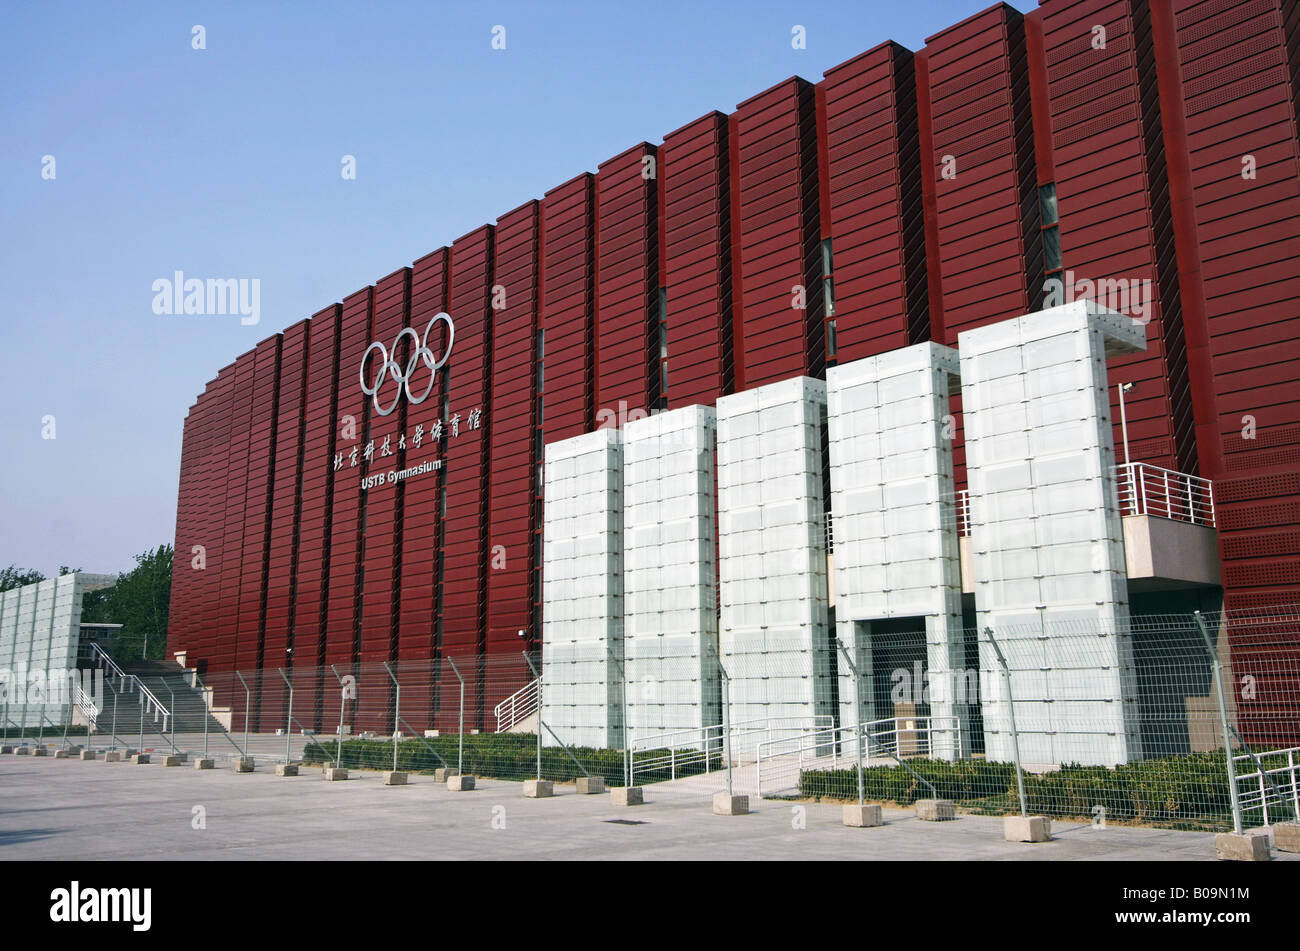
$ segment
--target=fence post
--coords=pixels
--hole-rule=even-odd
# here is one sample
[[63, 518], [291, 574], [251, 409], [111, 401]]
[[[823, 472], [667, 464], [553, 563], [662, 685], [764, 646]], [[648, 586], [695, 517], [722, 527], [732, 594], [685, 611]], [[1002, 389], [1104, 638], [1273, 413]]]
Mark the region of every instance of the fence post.
[[836, 642], [845, 659], [852, 676], [854, 693], [855, 726], [856, 744], [856, 775], [858, 799], [858, 805], [864, 805], [863, 753], [861, 703], [862, 697], [859, 671], [842, 639], [836, 636]]
[[3, 742], [4, 745], [8, 745], [8, 733], [9, 719], [8, 715], [9, 711], [9, 705], [7, 697], [4, 704]]
[[400, 682], [393, 672], [389, 662], [385, 661], [384, 666], [395, 686], [394, 726], [392, 739], [393, 747], [393, 771], [396, 772], [398, 767], [398, 756], [397, 745], [400, 732]]
[[116, 732], [117, 720], [117, 715], [118, 691], [115, 689], [113, 700], [112, 728], [111, 731], [114, 742], [113, 748], [116, 749], [116, 742], [118, 739]]
[[346, 693], [343, 687], [342, 679], [337, 671], [336, 665], [331, 664], [330, 669], [334, 674], [339, 685], [340, 691], [340, 715], [337, 736], [336, 762], [341, 768], [343, 765], [341, 755], [346, 698]]
[[20, 745], [24, 745], [27, 736], [26, 731], [27, 727], [26, 723], [28, 704], [28, 694], [27, 685], [23, 684], [23, 694], [22, 713], [19, 722], [15, 724], [19, 730], [19, 737], [18, 741]]
[[537, 778], [540, 782], [542, 775], [542, 686], [540, 674], [536, 669], [526, 651], [521, 651], [530, 670], [534, 675], [538, 684], [537, 695], [537, 744], [536, 753], [537, 767]]
[[465, 685], [464, 680], [452, 658], [446, 658], [447, 662], [458, 679], [459, 683], [459, 705], [458, 728], [458, 758], [457, 775], [463, 775], [463, 749], [464, 727], [464, 705]]
[[[630, 786], [630, 765], [631, 753], [630, 746], [631, 742], [630, 735], [628, 696], [630, 684], [624, 664], [610, 652], [609, 660], [618, 665], [623, 686], [622, 693], [622, 699], [624, 762], [624, 787]], [[538, 708], [540, 725], [540, 678], [539, 680]]]
[[1233, 758], [1222, 678], [1222, 666], [1210, 637], [1202, 614], [1198, 609], [1193, 615], [1209, 657], [1214, 678], [1225, 754], [1225, 761], [1230, 789], [1232, 813], [1235, 833], [1241, 835], [1243, 827], [1238, 788]]
[[724, 754], [726, 758], [727, 794], [730, 798], [733, 794], [732, 757], [730, 718], [730, 685], [731, 679], [726, 671], [721, 659], [720, 652], [716, 656], [716, 662], [722, 678], [723, 698], [723, 708]]
[[[139, 744], [138, 749], [143, 752], [144, 722], [144, 716], [145, 708], [143, 691], [136, 689], [140, 712], [139, 731]], [[140, 688], [139, 678], [135, 676], [135, 687]]]
[[286, 764], [292, 762], [291, 744], [292, 740], [292, 726], [293, 718], [292, 714], [293, 698], [294, 689], [292, 683], [285, 673], [283, 668], [277, 668], [277, 671], [287, 685], [289, 693], [286, 720]]
[[249, 748], [249, 725], [248, 718], [251, 701], [251, 693], [247, 683], [241, 671], [236, 670], [235, 672], [245, 690], [246, 697], [244, 727], [244, 740], [243, 755], [247, 757]]
[[173, 753], [178, 753], [175, 743], [175, 729], [176, 711], [174, 690], [170, 686], [170, 684], [165, 678], [163, 682], [168, 689], [170, 696], [170, 703], [169, 714], [167, 718], [170, 728], [170, 737], [169, 742], [172, 748]]
[[1297, 782], [1296, 766], [1294, 758], [1294, 752], [1288, 752], [1288, 767], [1292, 780], [1292, 794], [1294, 814], [1300, 819], [1300, 783]]
[[990, 627], [986, 627], [985, 632], [995, 652], [1003, 673], [1007, 698], [1009, 725], [1012, 738], [1013, 754], [1015, 764], [1019, 802], [1022, 817], [1028, 815], [1018, 739], [1018, 732], [1016, 727], [1014, 709], [1014, 699], [1011, 686], [1011, 679], [1008, 665]]

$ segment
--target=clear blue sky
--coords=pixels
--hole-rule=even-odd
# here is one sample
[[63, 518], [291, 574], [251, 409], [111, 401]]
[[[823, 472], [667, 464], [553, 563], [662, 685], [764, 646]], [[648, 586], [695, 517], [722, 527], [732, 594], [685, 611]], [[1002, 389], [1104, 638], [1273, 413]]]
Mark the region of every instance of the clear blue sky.
[[[711, 109], [731, 112], [738, 102], [795, 73], [816, 82], [825, 70], [889, 38], [918, 50], [926, 37], [983, 8], [981, 0], [805, 3], [724, 2], [536, 3], [14, 3], [3, 7], [0, 116], [0, 351], [5, 359], [0, 385], [0, 562], [53, 572], [60, 563], [111, 572], [131, 567], [133, 554], [173, 539], [182, 421], [191, 403], [217, 370], [260, 340], [643, 140], [652, 142]], [[157, 317], [152, 283], [178, 270], [199, 278], [257, 278], [261, 285], [261, 323], [244, 327], [237, 317]], [[791, 49], [791, 28], [806, 27], [807, 50]], [[491, 29], [506, 27], [506, 50], [491, 50]], [[341, 158], [356, 156], [356, 180], [341, 178]], [[206, 50], [190, 48], [195, 24], [206, 30]], [[54, 156], [55, 179], [41, 178], [45, 155]], [[45, 416], [54, 416], [55, 439], [42, 438]]]

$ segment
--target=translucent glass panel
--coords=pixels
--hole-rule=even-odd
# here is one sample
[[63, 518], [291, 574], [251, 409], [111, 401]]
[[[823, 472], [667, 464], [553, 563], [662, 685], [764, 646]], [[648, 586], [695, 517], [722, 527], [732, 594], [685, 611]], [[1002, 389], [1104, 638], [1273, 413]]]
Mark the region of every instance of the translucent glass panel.
[[628, 423], [624, 429], [624, 650], [628, 684], [627, 711], [630, 738], [634, 741], [666, 733], [684, 733], [672, 745], [695, 746], [685, 734], [721, 723], [717, 662], [717, 623], [713, 456], [716, 443], [716, 413], [711, 407], [691, 406]]
[[[547, 726], [568, 745], [615, 748], [622, 746], [623, 694], [621, 673], [623, 594], [622, 569], [622, 442], [618, 430], [603, 429], [545, 446], [545, 498], [543, 532], [543, 663], [542, 716]], [[544, 743], [554, 740], [544, 731]]]
[[735, 724], [779, 717], [785, 725], [831, 722], [834, 659], [830, 652], [821, 437], [826, 392], [824, 382], [800, 377], [721, 398], [717, 405], [721, 649], [730, 682], [730, 716]]
[[860, 676], [857, 691], [847, 665], [839, 673], [840, 722], [849, 724], [893, 716], [895, 711], [874, 709], [870, 622], [887, 619], [924, 618], [927, 664], [932, 683], [930, 715], [943, 720], [933, 724], [936, 754], [952, 758], [968, 747], [957, 732], [969, 720], [965, 706], [956, 706], [943, 686], [951, 681], [947, 675], [963, 666], [960, 563], [954, 508], [952, 428], [948, 404], [951, 383], [959, 371], [956, 351], [929, 342], [836, 367], [827, 371], [837, 636], [851, 654]]
[[83, 595], [87, 591], [110, 586], [117, 580], [112, 576], [78, 572], [4, 592], [0, 601], [0, 677], [4, 682], [4, 699], [0, 704], [0, 715], [8, 715], [12, 725], [37, 726], [44, 722], [62, 724], [70, 712], [65, 697], [44, 697], [38, 692], [20, 689], [21, 684], [42, 683], [58, 678], [66, 685], [68, 672], [76, 669]]
[[[1004, 650], [1042, 650], [1041, 667], [1047, 674], [1063, 665], [1051, 635], [1091, 627], [1105, 644], [1103, 664], [1073, 671], [1074, 699], [1066, 705], [1051, 677], [1016, 676], [1012, 683], [1023, 757], [1026, 762], [1116, 764], [1138, 756], [1135, 689], [1130, 643], [1124, 633], [1128, 612], [1122, 526], [1117, 504], [1105, 356], [1145, 349], [1145, 327], [1127, 317], [1081, 301], [960, 334], [959, 341], [976, 597], [980, 630], [989, 627], [1000, 640], [1028, 639], [1035, 643], [1004, 646]], [[986, 751], [991, 759], [1011, 758], [1005, 702], [985, 698]], [[998, 670], [993, 653], [985, 646], [980, 662], [987, 670]]]

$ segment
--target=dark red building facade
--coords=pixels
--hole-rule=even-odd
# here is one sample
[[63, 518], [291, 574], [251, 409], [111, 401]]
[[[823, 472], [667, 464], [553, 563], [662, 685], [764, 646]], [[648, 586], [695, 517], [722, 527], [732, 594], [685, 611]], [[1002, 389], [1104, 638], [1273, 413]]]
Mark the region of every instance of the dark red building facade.
[[[1126, 402], [1131, 458], [1214, 480], [1226, 609], [1233, 612], [1300, 601], [1300, 0], [1051, 0], [1029, 14], [996, 5], [932, 36], [916, 53], [886, 42], [827, 72], [818, 84], [792, 77], [741, 103], [731, 115], [709, 113], [668, 134], [659, 146], [643, 142], [264, 341], [216, 374], [185, 418], [169, 646], [209, 672], [481, 657], [540, 644], [540, 462], [544, 443], [624, 420], [629, 412], [684, 406], [926, 340], [956, 346], [959, 331], [1041, 309], [1054, 285], [1116, 279], [1150, 289], [1148, 350], [1113, 363], [1111, 381], [1138, 383]], [[405, 327], [421, 335], [441, 310], [454, 318], [454, 346], [427, 399], [381, 414], [359, 385], [362, 356], [374, 340], [390, 347]], [[366, 489], [366, 475], [420, 469], [397, 483]], [[445, 325], [434, 324], [430, 349], [445, 349]], [[307, 720], [320, 713], [310, 697], [299, 706]]]

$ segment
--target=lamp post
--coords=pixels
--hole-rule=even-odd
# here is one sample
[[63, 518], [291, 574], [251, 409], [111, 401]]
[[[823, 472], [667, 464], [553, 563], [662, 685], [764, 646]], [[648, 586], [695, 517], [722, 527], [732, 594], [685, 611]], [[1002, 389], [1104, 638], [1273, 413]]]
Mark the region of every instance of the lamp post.
[[1124, 454], [1124, 462], [1127, 468], [1130, 464], [1130, 458], [1125, 399], [1125, 394], [1132, 390], [1136, 385], [1133, 381], [1116, 385], [1118, 393]]

